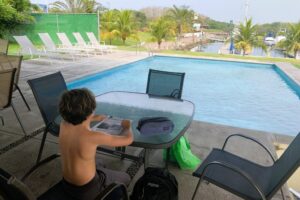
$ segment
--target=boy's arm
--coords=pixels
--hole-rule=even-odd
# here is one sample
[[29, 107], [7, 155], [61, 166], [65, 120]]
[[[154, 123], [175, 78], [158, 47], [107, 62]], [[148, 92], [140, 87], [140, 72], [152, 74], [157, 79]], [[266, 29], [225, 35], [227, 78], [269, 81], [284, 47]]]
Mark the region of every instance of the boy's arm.
[[126, 146], [130, 145], [133, 141], [133, 135], [131, 127], [131, 124], [129, 120], [123, 120], [122, 122], [123, 130], [122, 135], [118, 135], [118, 136], [105, 133], [106, 132], [100, 132], [92, 131], [91, 142], [97, 145], [103, 145], [113, 147]]
[[106, 118], [108, 117], [105, 115], [94, 115], [91, 121], [93, 122], [94, 121], [101, 121], [105, 119]]

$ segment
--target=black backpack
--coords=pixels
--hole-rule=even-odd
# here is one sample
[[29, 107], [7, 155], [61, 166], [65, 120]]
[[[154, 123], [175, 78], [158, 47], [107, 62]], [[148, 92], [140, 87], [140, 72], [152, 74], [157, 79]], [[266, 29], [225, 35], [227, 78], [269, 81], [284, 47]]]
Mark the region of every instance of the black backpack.
[[145, 174], [137, 181], [134, 187], [133, 192], [130, 199], [133, 200], [178, 200], [178, 184], [176, 179], [174, 175], [170, 173], [167, 169], [157, 168], [152, 168], [150, 167], [145, 170]]

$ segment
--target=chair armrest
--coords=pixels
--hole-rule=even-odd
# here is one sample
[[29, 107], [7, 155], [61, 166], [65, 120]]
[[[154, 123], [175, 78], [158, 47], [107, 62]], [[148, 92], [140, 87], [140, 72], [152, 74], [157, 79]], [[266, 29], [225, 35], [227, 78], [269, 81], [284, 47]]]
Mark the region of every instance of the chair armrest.
[[223, 145], [222, 150], [224, 150], [226, 146], [229, 139], [236, 136], [246, 139], [247, 139], [256, 143], [262, 147], [269, 155], [274, 163], [276, 160], [272, 154], [271, 153], [269, 149], [257, 140], [254, 138], [240, 134], [231, 134], [233, 135], [228, 136], [225, 141]]
[[60, 157], [60, 154], [54, 154], [44, 159], [38, 163], [33, 166], [21, 179], [23, 181], [32, 173], [41, 166], [57, 158], [58, 157]]
[[234, 166], [230, 164], [218, 161], [214, 161], [209, 163], [204, 167], [202, 175], [200, 178], [200, 181], [202, 181], [208, 168], [213, 165], [217, 165], [228, 169], [237, 173], [245, 179], [249, 184], [253, 186], [253, 187], [258, 193], [261, 196], [262, 200], [266, 200], [266, 199], [261, 189], [260, 188], [250, 176], [245, 172], [237, 167]]
[[[122, 196], [122, 200], [124, 196], [127, 197], [123, 200], [129, 200], [129, 199], [126, 186], [124, 184], [118, 183], [112, 183], [106, 187], [95, 199], [96, 200], [102, 200], [106, 198], [107, 198], [107, 196], [114, 192], [115, 192], [119, 191], [116, 189], [120, 189], [122, 193], [120, 194], [117, 193], [116, 195], [122, 195]], [[121, 199], [121, 198], [117, 198], [120, 199]]]

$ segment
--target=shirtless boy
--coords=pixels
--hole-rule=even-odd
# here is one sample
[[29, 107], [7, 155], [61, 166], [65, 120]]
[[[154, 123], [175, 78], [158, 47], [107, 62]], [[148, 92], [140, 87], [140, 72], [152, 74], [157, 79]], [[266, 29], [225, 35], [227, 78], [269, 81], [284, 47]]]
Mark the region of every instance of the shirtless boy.
[[95, 97], [88, 89], [76, 89], [65, 92], [62, 96], [59, 105], [59, 111], [63, 119], [60, 125], [59, 144], [62, 160], [63, 182], [64, 190], [70, 195], [79, 200], [83, 199], [85, 200], [94, 199], [101, 191], [106, 186], [114, 181], [121, 182], [128, 185], [130, 180], [129, 175], [124, 172], [115, 171], [99, 167], [96, 168], [96, 151], [98, 146], [102, 145], [114, 147], [126, 146], [132, 143], [133, 137], [130, 120], [122, 120], [123, 131], [122, 135], [118, 136], [107, 134], [103, 132], [96, 132], [90, 129], [90, 123], [93, 121], [100, 121], [107, 117], [103, 115], [94, 115], [94, 111], [96, 107]]

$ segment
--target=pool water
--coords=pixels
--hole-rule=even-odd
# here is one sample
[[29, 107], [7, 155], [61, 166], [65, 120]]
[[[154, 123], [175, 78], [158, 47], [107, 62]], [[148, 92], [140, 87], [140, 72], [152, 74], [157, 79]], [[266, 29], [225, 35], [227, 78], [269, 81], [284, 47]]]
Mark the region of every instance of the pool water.
[[226, 125], [289, 135], [296, 135], [300, 130], [300, 87], [294, 83], [278, 68], [274, 65], [221, 61], [198, 59], [157, 56], [152, 57], [128, 64], [74, 81], [68, 84], [68, 89], [85, 87], [91, 90], [97, 95], [111, 91], [124, 91], [145, 92], [149, 68], [168, 71], [182, 72], [186, 72], [182, 98], [192, 101], [195, 105], [195, 114], [194, 119], [196, 120]]

